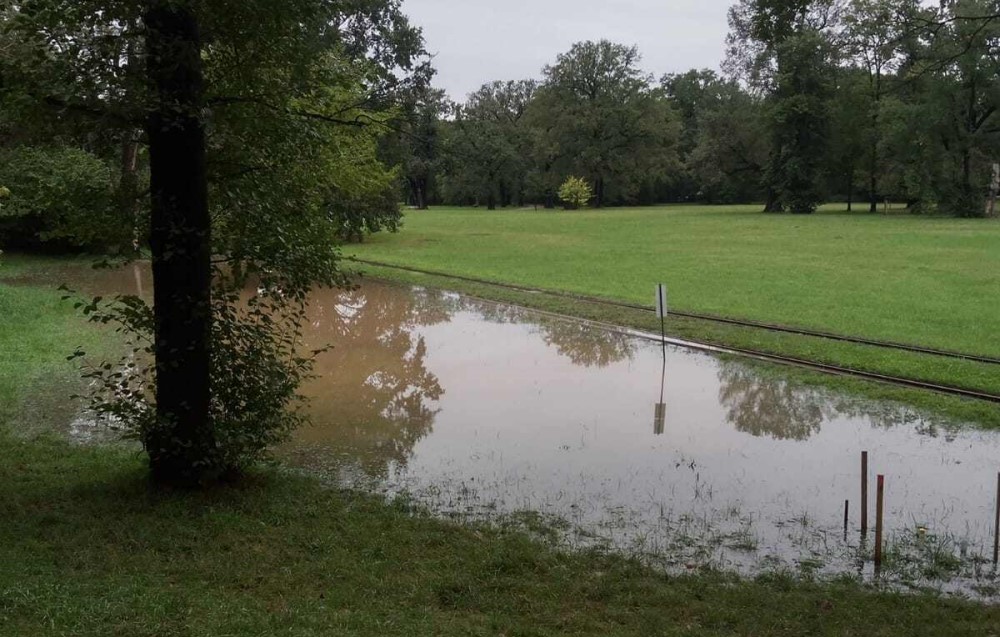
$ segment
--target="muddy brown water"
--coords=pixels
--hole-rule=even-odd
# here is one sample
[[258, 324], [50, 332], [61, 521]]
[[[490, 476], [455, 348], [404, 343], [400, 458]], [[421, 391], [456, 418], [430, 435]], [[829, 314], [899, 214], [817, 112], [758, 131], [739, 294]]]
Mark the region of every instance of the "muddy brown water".
[[[557, 530], [562, 539], [581, 546], [601, 546], [638, 555], [678, 571], [709, 567], [749, 574], [771, 570], [871, 576], [871, 535], [863, 542], [858, 531], [861, 451], [871, 453], [870, 518], [874, 527], [875, 474], [885, 474], [888, 553], [884, 576], [899, 586], [927, 586], [987, 598], [996, 595], [996, 578], [990, 565], [997, 472], [1000, 468], [1000, 434], [938, 421], [904, 406], [858, 400], [832, 391], [802, 386], [783, 378], [781, 368], [760, 365], [652, 343], [574, 321], [447, 293], [367, 281], [359, 291], [318, 291], [311, 300], [309, 346], [334, 346], [317, 360], [316, 377], [305, 386], [311, 423], [278, 452], [284, 459], [342, 484], [409, 498], [439, 514], [469, 520], [493, 520]], [[133, 292], [147, 280], [138, 269], [84, 284], [93, 293]], [[850, 500], [850, 525], [844, 539], [844, 500]]]

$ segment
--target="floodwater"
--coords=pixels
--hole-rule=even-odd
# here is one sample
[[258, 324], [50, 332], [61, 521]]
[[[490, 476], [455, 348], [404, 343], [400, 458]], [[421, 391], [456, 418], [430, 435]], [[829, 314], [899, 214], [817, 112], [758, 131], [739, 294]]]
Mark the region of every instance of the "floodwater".
[[[945, 589], [968, 589], [972, 580], [988, 578], [982, 556], [991, 554], [993, 509], [1000, 458], [1000, 434], [943, 425], [901, 406], [860, 401], [825, 390], [792, 385], [776, 370], [687, 350], [652, 343], [577, 322], [446, 293], [368, 282], [361, 291], [318, 294], [312, 306], [311, 345], [334, 344], [317, 362], [317, 378], [306, 386], [312, 422], [284, 452], [294, 461], [345, 483], [408, 496], [442, 514], [469, 519], [525, 519], [523, 512], [538, 513], [573, 543], [604, 546], [644, 556], [679, 571], [707, 566], [749, 574], [775, 568], [824, 573], [870, 572], [871, 537], [859, 547], [860, 453], [868, 450], [871, 458], [870, 518], [874, 527], [875, 473], [886, 475], [886, 530], [891, 554], [884, 569], [903, 582], [926, 585], [937, 578]], [[847, 539], [843, 527], [845, 499], [851, 501]]]
[[[319, 291], [312, 299], [307, 337], [309, 347], [333, 346], [316, 361], [316, 377], [304, 387], [312, 422], [278, 453], [283, 459], [341, 484], [410, 499], [440, 515], [554, 530], [564, 542], [627, 552], [677, 572], [708, 567], [750, 575], [774, 569], [821, 575], [856, 573], [870, 578], [873, 530], [864, 542], [859, 531], [860, 452], [871, 454], [869, 517], [874, 530], [875, 474], [885, 474], [886, 578], [900, 586], [926, 586], [988, 598], [998, 594], [991, 564], [995, 497], [1000, 459], [1000, 433], [942, 423], [900, 405], [863, 401], [784, 380], [781, 369], [653, 343], [575, 321], [446, 293], [367, 281], [359, 291]], [[96, 292], [135, 292], [144, 275], [132, 269], [104, 281]], [[850, 501], [848, 530], [844, 529], [844, 501]]]

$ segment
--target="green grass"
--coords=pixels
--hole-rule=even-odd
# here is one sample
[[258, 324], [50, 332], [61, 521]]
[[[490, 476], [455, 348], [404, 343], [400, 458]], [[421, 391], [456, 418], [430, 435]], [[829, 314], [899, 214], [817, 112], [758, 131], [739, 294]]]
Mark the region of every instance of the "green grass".
[[[376, 236], [367, 244], [348, 247], [344, 253], [386, 263], [653, 305], [653, 284], [667, 282], [674, 308], [1000, 357], [1000, 224], [995, 221], [822, 212], [813, 216], [764, 215], [752, 207], [673, 207], [577, 212], [520, 210], [491, 213], [472, 209], [443, 209], [410, 213], [401, 234]], [[1000, 394], [998, 366], [674, 317], [668, 324], [669, 333], [683, 338], [780, 354], [862, 370]], [[518, 295], [520, 303], [644, 329], [658, 329], [658, 323], [648, 313], [570, 303], [536, 295]], [[987, 405], [945, 411], [989, 425], [1000, 425], [998, 410]], [[439, 278], [434, 284], [507, 301], [513, 293]], [[411, 282], [418, 276], [363, 265], [365, 272]]]
[[[76, 447], [50, 434], [27, 436], [9, 429], [9, 411], [0, 418], [0, 635], [146, 636], [301, 635], [838, 635], [990, 635], [998, 631], [1000, 608], [929, 596], [877, 592], [847, 580], [823, 584], [776, 575], [745, 582], [709, 572], [673, 578], [623, 558], [593, 553], [566, 553], [517, 531], [459, 526], [431, 518], [405, 505], [327, 488], [314, 479], [274, 469], [258, 472], [239, 485], [202, 493], [158, 492], [148, 485], [141, 456], [122, 447]], [[4, 313], [3, 352], [16, 348], [0, 377], [0, 395], [25, 397], [36, 378], [66, 370], [63, 354], [83, 340], [101, 339], [49, 290], [0, 286], [0, 300]]]
[[75, 367], [65, 359], [78, 347], [99, 356], [114, 347], [108, 332], [102, 332], [87, 325], [70, 303], [62, 300], [62, 295], [55, 289], [58, 283], [43, 287], [26, 286], [6, 284], [3, 280], [43, 272], [68, 260], [15, 257], [0, 256], [0, 369], [0, 423], [9, 418], [23, 406], [27, 391], [41, 384], [54, 391], [65, 391], [67, 401], [73, 387], [72, 379], [76, 378]]
[[811, 216], [765, 215], [756, 207], [670, 207], [585, 211], [487, 211], [479, 209], [442, 209], [408, 213], [403, 231], [396, 235], [377, 235], [366, 244], [347, 248], [345, 253], [376, 260], [498, 280], [653, 304], [653, 285], [667, 282], [674, 308], [1000, 356], [1000, 223], [993, 220], [966, 220], [895, 215], [840, 214], [825, 212]]

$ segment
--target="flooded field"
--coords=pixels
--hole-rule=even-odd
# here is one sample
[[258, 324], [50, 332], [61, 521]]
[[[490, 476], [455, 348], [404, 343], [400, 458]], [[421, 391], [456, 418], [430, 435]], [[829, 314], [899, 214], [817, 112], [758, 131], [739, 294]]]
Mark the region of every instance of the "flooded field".
[[[886, 475], [887, 575], [901, 582], [990, 591], [996, 471], [1000, 468], [1000, 435], [933, 422], [903, 407], [854, 400], [822, 390], [794, 386], [781, 378], [780, 371], [681, 349], [651, 343], [576, 322], [450, 294], [371, 283], [356, 293], [318, 295], [313, 307], [312, 344], [333, 343], [335, 349], [318, 360], [318, 378], [307, 386], [313, 426], [301, 431], [286, 453], [299, 463], [344, 482], [408, 496], [442, 514], [474, 519], [504, 519], [555, 528], [569, 541], [633, 552], [680, 570], [710, 566], [748, 574], [776, 568], [818, 573], [870, 572], [871, 537], [862, 545], [859, 529], [860, 453], [872, 455], [870, 510], [874, 513], [875, 473]], [[843, 523], [845, 500], [851, 502], [846, 541]]]
[[[355, 292], [317, 292], [311, 307], [310, 346], [333, 345], [317, 362], [317, 377], [305, 387], [312, 421], [279, 454], [288, 461], [342, 484], [410, 499], [442, 516], [522, 525], [579, 546], [600, 546], [626, 552], [679, 572], [708, 567], [748, 574], [785, 569], [809, 575], [871, 574], [872, 531], [864, 540], [859, 530], [862, 450], [871, 456], [869, 518], [874, 528], [875, 474], [885, 475], [887, 552], [883, 575], [898, 586], [926, 586], [986, 598], [998, 594], [992, 563], [993, 521], [1000, 452], [1000, 434], [936, 422], [902, 406], [867, 402], [785, 381], [781, 370], [654, 343], [574, 321], [450, 294], [370, 282]], [[143, 277], [138, 271], [120, 276], [115, 286], [132, 293]], [[845, 500], [850, 504], [848, 527], [844, 528]]]

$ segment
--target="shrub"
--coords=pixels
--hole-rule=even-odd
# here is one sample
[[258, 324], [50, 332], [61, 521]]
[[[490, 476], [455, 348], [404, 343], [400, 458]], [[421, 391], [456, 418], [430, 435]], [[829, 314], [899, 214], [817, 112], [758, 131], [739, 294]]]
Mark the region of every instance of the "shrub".
[[563, 201], [567, 210], [574, 210], [584, 206], [593, 198], [593, 192], [590, 186], [584, 179], [571, 176], [563, 183], [558, 192], [560, 200]]
[[[234, 279], [217, 269], [212, 301], [213, 317], [211, 336], [211, 390], [210, 415], [214, 446], [200, 451], [207, 476], [235, 476], [267, 457], [271, 447], [287, 439], [288, 435], [305, 421], [297, 388], [311, 374], [314, 352], [300, 353], [307, 298], [279, 280], [269, 280], [265, 273], [257, 273], [260, 282], [256, 292], [248, 297]], [[77, 304], [92, 322], [115, 325], [126, 337], [131, 351], [116, 363], [84, 364], [84, 377], [90, 381], [89, 408], [103, 422], [127, 438], [139, 441], [147, 453], [163, 438], [163, 428], [171, 424], [158, 421], [155, 399], [155, 371], [152, 346], [153, 310], [144, 300], [134, 296], [121, 296], [108, 303], [99, 298]], [[85, 352], [77, 351], [74, 358], [84, 358]]]
[[130, 221], [119, 219], [115, 208], [113, 172], [107, 164], [84, 150], [68, 147], [19, 147], [0, 152], [0, 181], [8, 194], [0, 208], [0, 238], [5, 244], [28, 248], [45, 247], [58, 249], [79, 248], [109, 249], [128, 244], [131, 240], [132, 227]]

